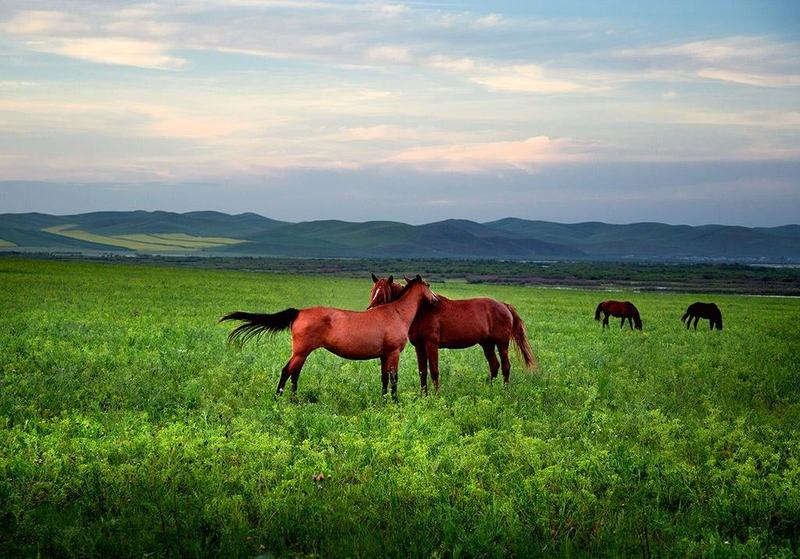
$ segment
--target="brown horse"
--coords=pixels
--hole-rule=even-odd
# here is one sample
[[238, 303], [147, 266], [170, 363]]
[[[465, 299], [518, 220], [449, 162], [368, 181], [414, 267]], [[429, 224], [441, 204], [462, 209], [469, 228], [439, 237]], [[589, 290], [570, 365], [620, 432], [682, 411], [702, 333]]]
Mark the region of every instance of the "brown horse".
[[[490, 378], [495, 379], [501, 367], [505, 384], [509, 383], [510, 367], [508, 349], [510, 341], [514, 341], [524, 360], [527, 369], [536, 369], [538, 365], [529, 344], [523, 323], [513, 306], [488, 298], [480, 298], [461, 300], [452, 300], [436, 293], [439, 302], [436, 306], [423, 305], [410, 327], [409, 338], [416, 351], [422, 391], [427, 394], [427, 376], [428, 366], [435, 389], [439, 390], [439, 377], [438, 354], [439, 348], [459, 349], [481, 344], [490, 369]], [[371, 292], [369, 308], [380, 308], [395, 301], [405, 287], [393, 281], [393, 277], [379, 278], [372, 274], [374, 284]], [[499, 352], [500, 363], [495, 354], [495, 349]]]
[[600, 315], [604, 314], [602, 325], [604, 328], [609, 325], [609, 316], [620, 317], [622, 318], [620, 327], [623, 328], [627, 318], [631, 329], [635, 328], [642, 331], [642, 322], [638, 311], [634, 305], [628, 301], [623, 301], [608, 300], [602, 302], [596, 307], [595, 320], [601, 320]]
[[361, 312], [325, 307], [313, 307], [300, 310], [292, 308], [273, 314], [258, 314], [243, 312], [234, 312], [222, 317], [219, 321], [236, 320], [245, 322], [229, 333], [228, 342], [242, 344], [255, 336], [291, 328], [292, 344], [292, 354], [287, 364], [283, 367], [277, 390], [278, 395], [282, 394], [288, 377], [292, 378], [292, 391], [296, 392], [299, 375], [308, 355], [317, 348], [323, 348], [343, 358], [357, 360], [380, 358], [383, 395], [387, 393], [387, 383], [391, 380], [392, 398], [397, 398], [397, 376], [399, 356], [408, 340], [409, 327], [421, 304], [437, 304], [437, 298], [430, 290], [429, 286], [418, 274], [399, 294], [397, 300], [389, 305]]
[[719, 330], [723, 329], [721, 312], [715, 303], [709, 303], [695, 302], [688, 307], [681, 320], [685, 323], [688, 330], [693, 318], [695, 331], [700, 318], [709, 319], [711, 331], [716, 327]]

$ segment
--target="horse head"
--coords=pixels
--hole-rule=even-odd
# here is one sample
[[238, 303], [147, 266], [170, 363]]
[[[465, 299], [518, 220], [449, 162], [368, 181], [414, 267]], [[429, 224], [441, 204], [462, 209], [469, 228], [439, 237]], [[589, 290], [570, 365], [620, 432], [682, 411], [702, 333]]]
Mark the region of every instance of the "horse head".
[[421, 286], [423, 299], [430, 305], [434, 305], [438, 304], [439, 300], [430, 288], [430, 284], [423, 280], [421, 276], [418, 273], [415, 278], [409, 278], [405, 277], [406, 283], [405, 287], [403, 289], [404, 292], [417, 288], [416, 286]]
[[642, 330], [642, 321], [639, 314], [638, 310], [634, 307], [632, 308], [633, 312], [633, 316], [634, 326], [637, 330]]
[[367, 309], [394, 301], [404, 289], [402, 285], [394, 282], [394, 278], [391, 275], [386, 278], [379, 278], [372, 272], [373, 286], [370, 296], [370, 303]]

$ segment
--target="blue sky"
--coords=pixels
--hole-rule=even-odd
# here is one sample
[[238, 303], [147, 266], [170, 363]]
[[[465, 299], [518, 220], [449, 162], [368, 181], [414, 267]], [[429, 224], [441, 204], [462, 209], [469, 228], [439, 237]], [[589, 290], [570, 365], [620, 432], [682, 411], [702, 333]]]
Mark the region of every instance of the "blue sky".
[[151, 2], [30, 0], [0, 3], [0, 212], [39, 211], [59, 214], [111, 209], [255, 211], [277, 219], [392, 219], [416, 223], [455, 217], [485, 221], [507, 216], [564, 221], [707, 223], [774, 225], [800, 222], [800, 3], [795, 1], [683, 2], [337, 2], [310, 0], [210, 0]]

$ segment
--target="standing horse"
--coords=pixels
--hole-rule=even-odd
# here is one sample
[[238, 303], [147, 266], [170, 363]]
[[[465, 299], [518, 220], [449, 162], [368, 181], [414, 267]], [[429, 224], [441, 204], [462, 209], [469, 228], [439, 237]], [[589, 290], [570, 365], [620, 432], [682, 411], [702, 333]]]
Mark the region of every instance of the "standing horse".
[[422, 304], [436, 304], [437, 298], [430, 290], [429, 286], [418, 274], [399, 294], [397, 300], [388, 305], [361, 312], [325, 307], [312, 307], [301, 310], [290, 308], [274, 314], [259, 314], [236, 311], [222, 317], [219, 321], [236, 320], [245, 322], [229, 333], [228, 342], [243, 344], [253, 337], [265, 332], [269, 333], [291, 328], [292, 350], [290, 359], [283, 368], [276, 392], [282, 395], [287, 378], [292, 378], [292, 391], [296, 392], [299, 375], [308, 355], [317, 348], [323, 348], [343, 358], [357, 360], [380, 358], [383, 395], [387, 393], [387, 385], [390, 379], [392, 398], [397, 398], [397, 376], [399, 357], [408, 339], [409, 327]]
[[[416, 350], [422, 391], [427, 394], [427, 383], [428, 367], [435, 389], [439, 389], [439, 377], [438, 354], [439, 348], [460, 349], [481, 344], [490, 369], [490, 378], [495, 379], [501, 367], [505, 384], [509, 383], [510, 365], [508, 354], [509, 343], [513, 340], [521, 354], [527, 369], [536, 369], [538, 365], [529, 344], [523, 323], [513, 306], [488, 298], [480, 298], [461, 300], [451, 300], [437, 293], [438, 304], [434, 306], [423, 305], [409, 328], [409, 339]], [[373, 284], [369, 308], [380, 308], [392, 303], [405, 287], [393, 281], [393, 276], [379, 279], [372, 273]], [[495, 349], [499, 352], [500, 363], [495, 354]]]
[[715, 303], [709, 303], [695, 302], [688, 307], [681, 320], [685, 323], [688, 330], [693, 318], [695, 331], [700, 318], [709, 319], [711, 331], [716, 327], [719, 331], [723, 328], [721, 312]]
[[602, 302], [597, 306], [595, 314], [595, 320], [601, 320], [600, 316], [602, 312], [604, 315], [602, 322], [603, 329], [609, 325], [609, 316], [620, 317], [622, 318], [620, 327], [623, 328], [627, 318], [631, 329], [635, 328], [642, 331], [642, 324], [639, 313], [635, 306], [629, 301], [621, 302], [623, 301], [608, 300]]

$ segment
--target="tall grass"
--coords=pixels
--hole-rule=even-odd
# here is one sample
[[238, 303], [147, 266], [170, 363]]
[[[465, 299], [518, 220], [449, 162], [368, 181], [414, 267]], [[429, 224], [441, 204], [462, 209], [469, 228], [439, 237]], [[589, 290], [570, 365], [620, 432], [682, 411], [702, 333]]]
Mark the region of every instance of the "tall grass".
[[[510, 387], [487, 383], [488, 368], [479, 348], [441, 353], [442, 391], [422, 398], [412, 348], [401, 357], [399, 404], [381, 399], [378, 363], [347, 361], [318, 350], [302, 371], [297, 399], [272, 397], [280, 370], [289, 355], [290, 339], [286, 332], [236, 351], [223, 344], [229, 327], [215, 321], [229, 310], [273, 311], [320, 304], [357, 309], [367, 305], [371, 280], [354, 280], [1, 259], [0, 268], [0, 556], [414, 556], [597, 555], [790, 556], [800, 551], [800, 300], [727, 296], [712, 297], [724, 312], [724, 331], [685, 330], [679, 316], [698, 296], [594, 292], [441, 284], [433, 288], [451, 297], [493, 296], [515, 304], [525, 322], [542, 371], [531, 376], [514, 360]], [[633, 299], [643, 315], [644, 332], [602, 328], [592, 317], [597, 301], [609, 297]]]

